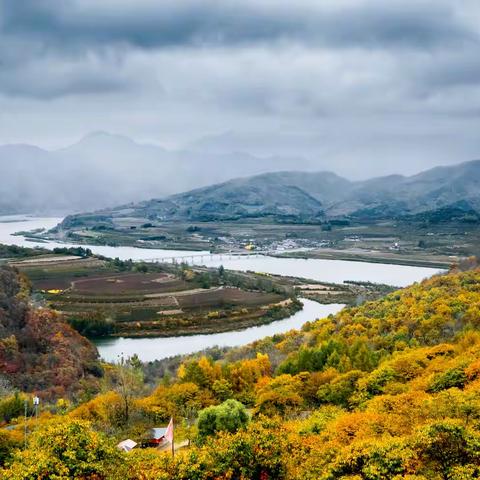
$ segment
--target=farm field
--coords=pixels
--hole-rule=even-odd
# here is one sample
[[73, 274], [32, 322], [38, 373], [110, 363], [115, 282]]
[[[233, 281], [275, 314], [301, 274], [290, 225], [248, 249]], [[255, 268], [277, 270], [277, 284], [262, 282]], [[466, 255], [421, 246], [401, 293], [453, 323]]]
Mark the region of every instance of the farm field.
[[85, 258], [65, 256], [47, 256], [36, 259], [10, 262], [10, 264], [26, 274], [32, 284], [33, 290], [48, 290], [53, 289], [64, 290], [70, 288], [72, 282], [79, 278], [97, 277], [114, 273], [105, 261], [95, 258]]
[[133, 263], [92, 256], [55, 255], [48, 254], [10, 262], [29, 279], [35, 300], [40, 305], [51, 307], [64, 314], [66, 320], [82, 334], [88, 337], [115, 336], [133, 337], [144, 336], [171, 336], [206, 333], [217, 333], [259, 325], [287, 317], [300, 309], [301, 305], [295, 298], [302, 297], [322, 303], [347, 303], [353, 305], [385, 295], [391, 289], [386, 286], [371, 284], [323, 284], [306, 279], [249, 272], [226, 271], [222, 268], [190, 267], [185, 265]]
[[119, 274], [94, 277], [72, 281], [71, 288], [73, 293], [77, 294], [94, 295], [116, 295], [153, 293], [168, 292], [185, 290], [189, 287], [187, 282], [177, 278], [173, 274], [163, 273], [121, 273]]
[[[242, 282], [251, 282], [250, 288], [241, 288], [237, 285], [229, 285], [226, 278], [218, 278], [217, 271], [209, 272], [205, 269], [193, 270], [185, 267], [177, 272], [172, 266], [135, 264], [127, 265], [106, 259], [71, 257], [45, 257], [32, 260], [15, 262], [15, 266], [29, 279], [39, 301], [63, 313], [68, 322], [83, 334], [92, 337], [108, 335], [129, 336], [169, 336], [199, 333], [221, 332], [264, 323], [286, 316], [301, 308], [300, 303], [289, 301], [289, 290], [279, 282], [277, 288], [268, 288], [274, 281], [243, 273], [239, 276]], [[263, 287], [257, 288], [255, 282]]]

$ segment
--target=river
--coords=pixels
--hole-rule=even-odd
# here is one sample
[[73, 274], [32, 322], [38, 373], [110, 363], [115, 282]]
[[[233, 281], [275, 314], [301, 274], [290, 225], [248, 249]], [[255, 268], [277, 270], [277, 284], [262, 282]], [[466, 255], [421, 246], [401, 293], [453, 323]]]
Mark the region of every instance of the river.
[[240, 346], [265, 337], [295, 329], [300, 328], [304, 323], [336, 313], [345, 306], [341, 304], [323, 305], [307, 299], [301, 299], [304, 306], [302, 310], [285, 319], [276, 321], [268, 324], [242, 330], [214, 334], [156, 338], [103, 338], [95, 341], [96, 346], [104, 359], [108, 361], [117, 361], [121, 354], [128, 357], [136, 352], [142, 361], [149, 361], [158, 360], [176, 355], [191, 353], [215, 346], [222, 346], [229, 347]]
[[211, 260], [207, 252], [198, 252], [158, 249], [146, 249], [134, 247], [118, 247], [50, 242], [46, 243], [29, 240], [22, 236], [13, 236], [12, 234], [19, 231], [28, 231], [40, 228], [54, 228], [63, 218], [29, 218], [12, 216], [10, 217], [0, 217], [0, 243], [29, 247], [40, 246], [48, 248], [71, 246], [73, 247], [82, 246], [90, 248], [95, 254], [113, 258], [117, 257], [123, 260], [137, 260], [198, 254], [205, 254], [203, 265], [217, 267], [222, 264], [228, 269], [244, 271], [248, 270], [266, 273], [302, 277], [320, 281], [339, 284], [347, 280], [381, 283], [400, 287], [404, 287], [437, 273], [438, 269], [423, 267], [339, 260], [282, 258], [263, 255], [238, 257], [225, 255], [221, 260], [216, 256]]
[[[222, 264], [228, 269], [245, 271], [250, 270], [258, 272], [302, 277], [332, 283], [342, 283], [347, 280], [376, 282], [403, 287], [437, 273], [437, 269], [421, 267], [337, 260], [311, 259], [300, 259], [260, 256], [240, 258], [236, 257], [212, 258], [205, 256], [203, 265], [215, 267]], [[106, 361], [115, 361], [122, 352], [126, 356], [137, 353], [142, 360], [147, 361], [165, 358], [172, 355], [192, 353], [213, 346], [238, 346], [266, 336], [284, 332], [299, 327], [307, 321], [324, 317], [343, 308], [341, 304], [323, 305], [305, 299], [303, 310], [286, 319], [273, 322], [267, 325], [218, 334], [163, 338], [118, 338], [102, 339], [95, 342], [101, 355]], [[32, 241], [22, 236], [13, 236], [15, 232], [32, 230], [42, 228], [51, 229], [63, 219], [59, 218], [43, 218], [20, 216], [0, 217], [0, 243], [29, 247], [40, 246], [48, 248], [71, 246], [81, 246], [77, 244]], [[155, 249], [144, 249], [133, 247], [116, 247], [89, 245], [81, 245], [89, 248], [96, 254], [114, 258], [138, 260], [162, 257], [185, 256], [193, 253], [186, 251]]]

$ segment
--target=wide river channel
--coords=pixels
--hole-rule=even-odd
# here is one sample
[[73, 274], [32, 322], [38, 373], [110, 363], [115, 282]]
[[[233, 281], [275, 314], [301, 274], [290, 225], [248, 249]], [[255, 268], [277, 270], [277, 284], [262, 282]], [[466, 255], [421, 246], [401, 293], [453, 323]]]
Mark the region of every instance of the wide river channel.
[[[244, 271], [248, 270], [273, 274], [301, 277], [333, 283], [342, 283], [347, 280], [381, 283], [403, 287], [437, 273], [437, 269], [409, 266], [337, 260], [280, 258], [260, 255], [248, 257], [225, 256], [221, 259], [217, 257], [210, 258], [207, 252], [193, 252], [206, 254], [201, 261], [204, 265], [214, 267], [223, 264], [225, 268]], [[108, 361], [116, 361], [120, 355], [130, 356], [136, 353], [142, 361], [158, 360], [175, 355], [192, 353], [212, 346], [239, 346], [267, 336], [298, 328], [306, 322], [338, 312], [344, 306], [340, 304], [323, 305], [303, 298], [304, 309], [288, 318], [257, 327], [217, 334], [184, 336], [164, 338], [108, 338], [95, 341], [101, 357]], [[21, 231], [30, 231], [41, 228], [49, 229], [57, 225], [62, 219], [18, 216], [0, 217], [0, 243], [29, 247], [40, 246], [49, 248], [80, 245], [54, 242], [47, 243], [34, 241], [22, 236], [12, 234]], [[130, 247], [114, 247], [90, 245], [81, 245], [91, 249], [94, 253], [114, 258], [138, 260], [155, 258], [192, 255], [192, 252]]]

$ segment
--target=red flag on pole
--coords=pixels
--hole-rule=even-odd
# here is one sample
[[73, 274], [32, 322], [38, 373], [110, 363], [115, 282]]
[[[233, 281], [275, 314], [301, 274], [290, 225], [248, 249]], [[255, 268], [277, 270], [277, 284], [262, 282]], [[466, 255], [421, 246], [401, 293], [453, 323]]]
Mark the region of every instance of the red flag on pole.
[[172, 417], [167, 427], [165, 434], [165, 439], [169, 441], [169, 442], [173, 444], [174, 438], [174, 430], [173, 419]]

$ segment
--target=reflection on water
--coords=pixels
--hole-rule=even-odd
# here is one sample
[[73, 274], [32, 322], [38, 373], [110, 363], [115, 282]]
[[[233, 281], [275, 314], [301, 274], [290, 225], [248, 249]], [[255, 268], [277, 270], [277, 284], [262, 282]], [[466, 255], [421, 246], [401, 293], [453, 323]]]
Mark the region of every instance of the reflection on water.
[[302, 310], [285, 319], [276, 321], [269, 324], [256, 327], [251, 327], [243, 330], [214, 334], [156, 338], [116, 338], [98, 339], [95, 343], [102, 358], [108, 361], [117, 361], [120, 355], [129, 356], [137, 354], [141, 360], [146, 361], [158, 360], [172, 356], [191, 353], [215, 346], [240, 346], [265, 337], [299, 328], [306, 322], [325, 317], [341, 310], [344, 305], [338, 304], [323, 305], [307, 299], [300, 299], [305, 306]]
[[248, 270], [265, 273], [299, 277], [340, 284], [347, 280], [360, 281], [366, 281], [403, 287], [424, 279], [438, 272], [437, 269], [409, 266], [351, 261], [319, 259], [301, 259], [261, 256], [253, 258], [248, 257], [242, 258], [235, 258], [225, 261], [221, 261], [215, 258], [212, 262], [208, 260], [203, 263], [208, 266], [218, 266], [223, 263], [226, 268], [244, 271]]

